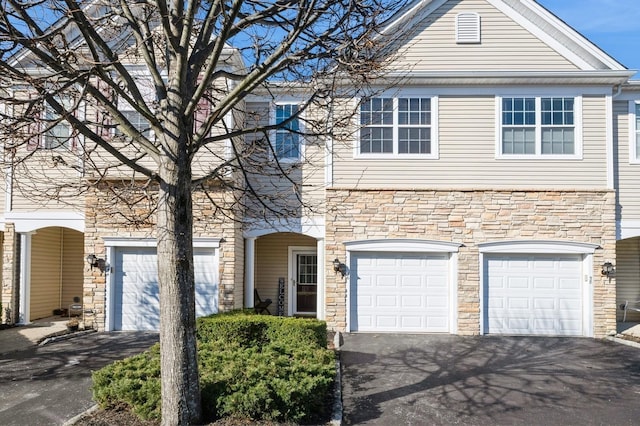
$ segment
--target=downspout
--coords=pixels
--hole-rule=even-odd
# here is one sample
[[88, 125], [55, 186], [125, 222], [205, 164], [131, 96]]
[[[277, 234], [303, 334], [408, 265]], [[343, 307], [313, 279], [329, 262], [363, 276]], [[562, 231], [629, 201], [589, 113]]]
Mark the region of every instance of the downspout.
[[62, 309], [63, 305], [62, 306], [63, 292], [63, 269], [64, 247], [64, 229], [60, 227], [60, 242], [59, 261], [60, 265], [59, 280], [59, 308]]

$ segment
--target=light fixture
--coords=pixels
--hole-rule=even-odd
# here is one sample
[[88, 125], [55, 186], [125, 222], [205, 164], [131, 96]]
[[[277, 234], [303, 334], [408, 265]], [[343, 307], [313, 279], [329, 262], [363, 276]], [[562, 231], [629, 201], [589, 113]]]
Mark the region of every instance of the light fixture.
[[335, 273], [340, 273], [343, 279], [345, 277], [347, 270], [346, 265], [340, 262], [340, 261], [337, 257], [333, 262], [333, 268]]
[[92, 269], [99, 266], [99, 260], [95, 254], [91, 254], [87, 256], [86, 260], [89, 265], [91, 268]]
[[607, 261], [602, 265], [602, 269], [601, 274], [604, 276], [608, 276], [606, 277], [610, 278], [612, 277], [610, 276], [615, 274], [615, 268], [613, 264], [611, 262]]
[[104, 259], [98, 258], [95, 254], [91, 254], [86, 257], [86, 260], [91, 269], [98, 268], [101, 272], [105, 272], [109, 266], [107, 263], [106, 259]]

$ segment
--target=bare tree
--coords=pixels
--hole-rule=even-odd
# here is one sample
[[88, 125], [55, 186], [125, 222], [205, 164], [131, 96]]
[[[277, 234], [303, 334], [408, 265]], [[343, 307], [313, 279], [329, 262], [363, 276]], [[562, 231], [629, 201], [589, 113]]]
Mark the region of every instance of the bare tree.
[[[277, 129], [318, 137], [331, 136], [332, 125], [327, 111], [340, 80], [353, 92], [379, 69], [381, 57], [378, 34], [381, 23], [396, 6], [382, 0], [288, 0], [263, 2], [252, 0], [211, 1], [121, 0], [0, 0], [0, 89], [2, 121], [0, 134], [5, 142], [5, 161], [15, 173], [31, 174], [23, 190], [33, 196], [60, 200], [129, 169], [129, 176], [144, 177], [145, 183], [128, 191], [124, 178], [113, 196], [145, 201], [155, 216], [161, 313], [162, 423], [168, 425], [196, 423], [201, 415], [195, 335], [193, 240], [193, 192], [215, 182], [235, 195], [232, 202], [215, 206], [217, 214], [223, 216], [228, 209], [251, 210], [262, 216], [291, 214], [300, 198], [289, 189], [292, 212], [274, 202], [282, 196], [266, 199], [251, 177], [264, 172], [263, 163], [269, 160], [271, 173], [287, 180], [288, 173], [275, 156], [255, 155], [273, 149], [273, 144], [263, 142]], [[277, 124], [252, 119], [246, 107], [248, 96], [269, 96], [278, 91], [298, 92], [303, 100], [292, 118], [317, 105], [316, 113], [303, 114], [308, 123], [303, 130], [291, 128], [287, 119]], [[37, 167], [53, 167], [68, 171], [51, 187], [51, 179]], [[155, 188], [152, 196], [143, 195], [148, 187]], [[43, 154], [42, 144], [51, 149]]]

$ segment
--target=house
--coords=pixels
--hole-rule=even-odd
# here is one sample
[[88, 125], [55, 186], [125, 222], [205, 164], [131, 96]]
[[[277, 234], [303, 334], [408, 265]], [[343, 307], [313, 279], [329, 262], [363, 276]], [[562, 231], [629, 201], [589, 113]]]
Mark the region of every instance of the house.
[[[602, 337], [616, 330], [624, 300], [640, 300], [640, 84], [629, 80], [634, 74], [533, 0], [421, 0], [396, 14], [383, 33], [391, 59], [388, 71], [361, 99], [337, 98], [339, 103], [359, 105], [356, 117], [345, 125], [344, 137], [310, 141], [300, 137], [275, 136], [275, 153], [285, 168], [287, 179], [258, 171], [252, 177], [259, 188], [278, 191], [286, 200], [294, 187], [303, 189], [295, 194], [317, 208], [291, 209], [287, 218], [271, 218], [234, 210], [234, 220], [219, 220], [196, 192], [195, 235], [198, 313], [203, 314], [254, 305], [254, 292], [273, 301], [272, 314], [312, 316], [326, 320], [331, 329], [352, 332], [436, 332], [468, 335], [487, 334], [550, 335]], [[135, 227], [123, 219], [128, 207], [97, 186], [74, 205], [33, 205], [33, 186], [18, 182], [15, 171], [9, 175], [4, 196], [2, 305], [22, 314], [11, 321], [29, 321], [70, 303], [73, 296], [82, 296], [86, 320], [100, 330], [155, 329], [158, 321], [155, 240], [149, 224]], [[273, 99], [255, 95], [246, 102], [245, 121], [290, 119], [305, 93], [282, 89]], [[82, 260], [93, 254], [108, 264], [108, 268], [90, 267]], [[309, 111], [333, 121], [335, 110]], [[609, 262], [616, 273], [601, 273]], [[234, 195], [220, 190], [220, 201]], [[305, 125], [295, 119], [290, 126]]]

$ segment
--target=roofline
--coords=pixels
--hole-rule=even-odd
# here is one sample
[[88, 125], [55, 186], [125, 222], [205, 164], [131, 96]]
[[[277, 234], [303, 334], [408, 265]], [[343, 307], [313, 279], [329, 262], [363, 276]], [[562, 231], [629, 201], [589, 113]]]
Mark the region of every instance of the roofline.
[[527, 6], [535, 11], [552, 25], [559, 29], [568, 37], [612, 69], [627, 69], [626, 67], [574, 28], [556, 15], [540, 4], [535, 0], [521, 0], [521, 3]]
[[635, 74], [635, 71], [626, 70], [614, 71], [607, 70], [585, 71], [504, 71], [414, 71], [410, 73], [404, 71], [390, 72], [372, 81], [372, 84], [390, 82], [397, 84], [450, 85], [516, 85], [539, 84], [582, 85], [619, 85], [628, 83], [631, 76]]
[[[551, 26], [557, 29], [578, 46], [599, 61], [613, 70], [626, 70], [627, 68], [557, 16], [533, 0], [520, 0], [521, 4], [528, 8]], [[445, 4], [447, 0], [416, 0], [413, 5], [409, 6], [407, 12], [400, 12], [392, 16], [389, 20], [389, 24], [382, 29], [380, 36], [389, 35], [396, 37], [404, 31], [404, 25], [408, 26], [414, 20], [423, 19], [441, 6]], [[513, 18], [513, 14], [520, 16], [526, 21], [525, 29], [535, 32], [546, 33], [542, 28], [527, 19], [503, 0], [486, 0], [492, 5]], [[551, 47], [572, 61], [576, 61], [584, 68], [595, 68], [569, 48], [558, 43], [550, 43]]]

